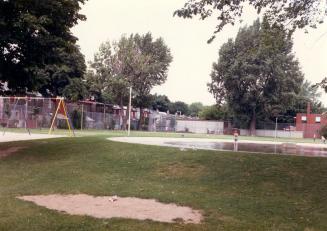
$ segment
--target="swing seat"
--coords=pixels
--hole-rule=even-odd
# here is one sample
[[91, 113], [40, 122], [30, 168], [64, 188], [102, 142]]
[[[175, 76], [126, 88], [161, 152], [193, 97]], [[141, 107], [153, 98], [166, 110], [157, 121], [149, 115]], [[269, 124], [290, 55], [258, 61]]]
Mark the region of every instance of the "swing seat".
[[56, 118], [58, 119], [65, 120], [68, 118], [63, 114], [60, 114], [58, 113]]

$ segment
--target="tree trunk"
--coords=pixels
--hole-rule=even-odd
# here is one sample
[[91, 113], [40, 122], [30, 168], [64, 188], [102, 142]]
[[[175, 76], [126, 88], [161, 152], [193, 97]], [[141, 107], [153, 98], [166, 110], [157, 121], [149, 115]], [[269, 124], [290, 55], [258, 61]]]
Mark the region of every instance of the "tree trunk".
[[143, 109], [141, 107], [140, 110], [140, 117], [138, 123], [138, 130], [142, 130], [142, 126], [144, 121]]
[[256, 115], [255, 110], [252, 115], [251, 121], [250, 124], [250, 134], [251, 136], [255, 136], [256, 134]]
[[121, 128], [122, 130], [126, 130], [126, 123], [127, 121], [125, 116], [124, 115], [124, 109], [123, 100], [121, 96], [120, 103], [120, 109], [121, 107], [120, 113], [120, 117], [121, 123], [122, 121]]

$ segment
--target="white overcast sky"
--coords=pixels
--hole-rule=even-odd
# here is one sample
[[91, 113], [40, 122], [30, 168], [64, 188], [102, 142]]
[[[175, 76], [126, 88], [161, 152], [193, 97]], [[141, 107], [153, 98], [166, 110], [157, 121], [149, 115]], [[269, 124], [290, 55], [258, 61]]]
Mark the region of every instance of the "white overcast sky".
[[[235, 38], [240, 25], [226, 27], [211, 44], [205, 43], [213, 33], [216, 22], [214, 18], [205, 21], [184, 19], [173, 17], [173, 12], [184, 4], [186, 0], [89, 0], [83, 7], [81, 12], [87, 16], [87, 21], [81, 22], [73, 28], [73, 32], [79, 39], [78, 43], [87, 61], [90, 61], [102, 42], [117, 40], [124, 34], [138, 33], [143, 34], [150, 31], [155, 38], [162, 37], [170, 49], [173, 57], [166, 83], [153, 89], [152, 93], [165, 94], [173, 101], [183, 101], [187, 103], [200, 102], [206, 105], [214, 104], [215, 100], [208, 91], [206, 85], [210, 80], [211, 64], [217, 61], [219, 47], [230, 38]], [[297, 31], [294, 37], [294, 52], [300, 63], [306, 79], [312, 82], [318, 82], [327, 75], [327, 24], [325, 23], [315, 30], [310, 30], [310, 34], [306, 34], [302, 31]], [[244, 20], [242, 26], [251, 24], [258, 17], [254, 10], [248, 9], [242, 19]], [[324, 92], [321, 100], [327, 105], [327, 96]]]

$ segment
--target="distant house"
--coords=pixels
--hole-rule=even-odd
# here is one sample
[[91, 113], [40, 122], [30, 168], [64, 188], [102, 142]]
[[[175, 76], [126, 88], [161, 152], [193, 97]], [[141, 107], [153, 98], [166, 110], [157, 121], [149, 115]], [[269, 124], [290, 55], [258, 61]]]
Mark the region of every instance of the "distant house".
[[311, 109], [310, 104], [308, 104], [307, 113], [298, 113], [296, 116], [296, 131], [303, 131], [303, 137], [306, 138], [313, 138], [315, 134], [318, 139], [319, 136], [319, 131], [321, 127], [327, 125], [327, 118], [321, 114], [315, 114], [311, 113]]
[[[78, 101], [79, 105], [83, 106], [83, 110], [85, 115], [87, 120], [88, 119], [91, 121], [85, 121], [88, 122], [85, 126], [87, 128], [101, 128], [103, 125], [105, 128], [118, 129], [118, 130], [123, 128], [124, 120], [126, 124], [127, 116], [128, 112], [127, 111], [127, 106], [122, 107], [118, 105], [100, 103], [93, 100]], [[133, 127], [136, 127], [139, 119], [140, 119], [140, 109], [131, 107], [131, 123]], [[143, 117], [146, 118], [149, 116], [150, 111], [147, 109], [143, 109]], [[90, 119], [94, 120], [93, 121], [90, 120]]]
[[[113, 105], [113, 110], [115, 115], [127, 116], [127, 108], [125, 105], [122, 109], [121, 107], [117, 105]], [[132, 106], [131, 111], [131, 119], [140, 119], [140, 109], [138, 108], [133, 108]], [[146, 118], [149, 116], [150, 112], [150, 110], [148, 109], [143, 109], [143, 117]]]

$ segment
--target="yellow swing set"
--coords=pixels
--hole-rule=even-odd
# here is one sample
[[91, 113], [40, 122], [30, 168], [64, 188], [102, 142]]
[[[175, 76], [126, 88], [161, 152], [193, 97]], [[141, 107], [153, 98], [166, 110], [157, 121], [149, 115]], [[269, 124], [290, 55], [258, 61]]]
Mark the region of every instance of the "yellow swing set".
[[65, 119], [69, 130], [69, 134], [71, 137], [75, 135], [70, 122], [67, 112], [66, 106], [64, 100], [64, 98], [57, 98], [55, 99], [60, 101], [59, 102], [55, 113], [52, 120], [50, 129], [48, 134], [51, 134], [54, 129], [54, 125], [56, 120], [59, 113], [60, 111], [60, 114], [63, 114], [64, 118]]

